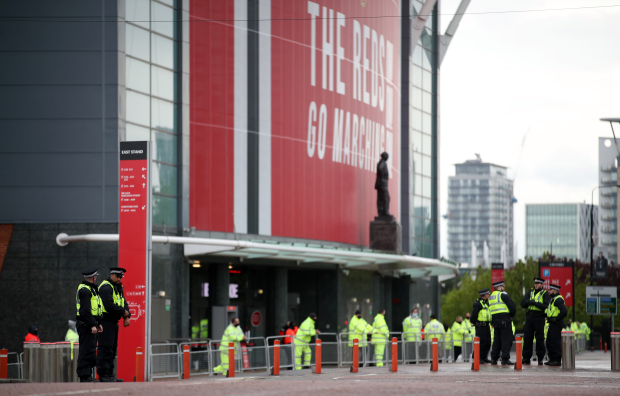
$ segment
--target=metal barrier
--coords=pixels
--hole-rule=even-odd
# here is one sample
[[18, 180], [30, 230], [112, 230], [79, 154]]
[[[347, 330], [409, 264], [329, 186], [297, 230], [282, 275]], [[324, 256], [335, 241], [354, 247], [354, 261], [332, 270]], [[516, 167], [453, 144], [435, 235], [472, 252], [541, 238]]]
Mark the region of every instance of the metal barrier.
[[422, 333], [412, 332], [402, 333], [403, 351], [403, 363], [413, 363], [417, 364], [423, 362], [423, 361], [428, 362], [427, 342], [422, 339]]
[[575, 354], [577, 355], [583, 353], [586, 349], [586, 345], [587, 341], [586, 339], [586, 335], [584, 334], [577, 333], [576, 335], [575, 333]]
[[[459, 334], [461, 339], [461, 355], [464, 362], [470, 362], [473, 351], [474, 344], [473, 338], [474, 336], [470, 334]], [[452, 361], [456, 361], [459, 356], [454, 356]], [[454, 334], [452, 334], [453, 338], [451, 343], [454, 343]]]
[[22, 366], [21, 362], [20, 355], [15, 352], [9, 352], [7, 355], [7, 379], [22, 379]]
[[[190, 355], [190, 376], [211, 375], [212, 373], [212, 367], [210, 363], [210, 356], [209, 341], [193, 341], [191, 342], [184, 342], [179, 345], [179, 352], [181, 356], [180, 361], [183, 362], [183, 347], [187, 345], [190, 347], [189, 357]], [[185, 367], [182, 364], [181, 367]]]
[[172, 343], [164, 343], [162, 344], [151, 344], [149, 353], [150, 365], [148, 382], [158, 378], [181, 378], [182, 356], [179, 352], [179, 345]]
[[[222, 365], [222, 361], [221, 357], [223, 353], [228, 357], [228, 345], [225, 345], [225, 349], [219, 349], [221, 344], [221, 340], [213, 340], [209, 342], [210, 360], [211, 368], [210, 370], [211, 374], [225, 374], [225, 372], [216, 372], [215, 369]], [[239, 374], [242, 370], [242, 360], [241, 348], [235, 348], [234, 356], [235, 360], [234, 365], [234, 372]], [[229, 366], [230, 368], [230, 361]]]
[[[353, 333], [341, 333], [338, 335], [339, 341], [339, 350], [340, 358], [339, 367], [353, 364], [352, 354], [352, 350], [353, 340], [361, 336], [357, 334]], [[365, 333], [361, 338], [364, 340], [359, 340], [359, 365], [363, 367], [366, 363], [368, 345]]]
[[241, 346], [241, 356], [243, 364], [241, 370], [241, 371], [256, 370], [267, 370], [269, 367], [267, 344], [265, 338], [261, 337], [250, 337], [245, 342], [246, 346]]
[[279, 339], [280, 343], [280, 368], [293, 368], [295, 364], [294, 348], [292, 343], [284, 344], [284, 339], [288, 336], [275, 336], [266, 338], [267, 346], [268, 354], [267, 352], [268, 366], [269, 370], [274, 367], [274, 341]]
[[[322, 366], [331, 365], [339, 366], [338, 365], [340, 361], [339, 348], [339, 338], [337, 333], [327, 333], [321, 332], [316, 338], [321, 339], [321, 358]], [[313, 356], [313, 363], [314, 361], [314, 354]]]

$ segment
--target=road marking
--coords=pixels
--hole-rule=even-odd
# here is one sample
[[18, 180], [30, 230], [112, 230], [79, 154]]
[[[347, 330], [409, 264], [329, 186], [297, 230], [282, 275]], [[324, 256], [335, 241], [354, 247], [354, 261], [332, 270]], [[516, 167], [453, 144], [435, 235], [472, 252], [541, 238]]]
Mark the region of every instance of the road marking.
[[47, 393], [39, 394], [27, 395], [30, 396], [46, 396], [65, 395], [82, 394], [89, 393], [108, 392], [113, 391], [117, 391], [122, 390], [119, 388], [107, 388], [103, 389], [82, 390], [76, 391], [70, 391], [51, 393]]
[[357, 377], [366, 376], [371, 376], [378, 375], [375, 373], [371, 373], [373, 374], [364, 374], [358, 375], [347, 377], [337, 377], [333, 378], [334, 380], [341, 379], [353, 379]]

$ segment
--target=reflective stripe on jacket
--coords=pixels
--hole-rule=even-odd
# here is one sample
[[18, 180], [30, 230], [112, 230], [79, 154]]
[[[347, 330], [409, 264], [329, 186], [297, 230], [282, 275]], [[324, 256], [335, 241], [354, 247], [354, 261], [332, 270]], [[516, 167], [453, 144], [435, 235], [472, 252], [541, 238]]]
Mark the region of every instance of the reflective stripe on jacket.
[[387, 342], [389, 335], [389, 329], [386, 322], [384, 315], [380, 314], [377, 314], [374, 319], [373, 325], [372, 344], [382, 344]]
[[296, 333], [294, 340], [295, 346], [300, 346], [307, 345], [311, 342], [311, 337], [316, 335], [315, 324], [314, 320], [312, 318], [308, 317], [300, 326]]
[[508, 313], [510, 312], [507, 306], [501, 299], [501, 294], [506, 292], [494, 291], [489, 298], [489, 308], [491, 315], [503, 313]]

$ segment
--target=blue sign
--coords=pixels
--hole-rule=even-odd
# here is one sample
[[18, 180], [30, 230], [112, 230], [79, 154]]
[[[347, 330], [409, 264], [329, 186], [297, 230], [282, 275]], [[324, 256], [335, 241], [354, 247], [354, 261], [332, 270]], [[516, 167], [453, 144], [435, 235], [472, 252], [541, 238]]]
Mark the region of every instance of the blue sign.
[[550, 270], [548, 269], [543, 269], [543, 277], [549, 277], [550, 275]]

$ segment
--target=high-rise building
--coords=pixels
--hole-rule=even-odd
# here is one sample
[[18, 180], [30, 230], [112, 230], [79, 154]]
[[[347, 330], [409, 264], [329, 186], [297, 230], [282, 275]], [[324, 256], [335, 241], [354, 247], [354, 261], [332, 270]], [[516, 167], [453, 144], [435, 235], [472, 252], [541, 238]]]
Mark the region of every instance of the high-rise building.
[[[526, 256], [530, 256], [536, 259], [542, 257], [543, 253], [548, 252], [559, 258], [577, 259], [583, 262], [590, 262], [590, 246], [591, 214], [592, 206], [587, 204], [568, 204], [526, 204]], [[592, 214], [593, 222], [593, 229], [595, 236], [598, 228], [598, 207], [594, 206]]]
[[599, 158], [598, 164], [599, 186], [598, 192], [599, 196], [598, 227], [598, 232], [599, 238], [598, 245], [603, 247], [607, 250], [608, 260], [617, 263], [618, 258], [617, 245], [617, 222], [618, 218], [617, 211], [617, 167], [618, 145], [620, 141], [614, 142], [614, 138], [608, 138], [600, 137], [598, 142]]
[[[459, 262], [473, 263], [490, 268], [490, 264], [496, 262], [502, 262], [506, 265], [513, 265], [513, 181], [507, 177], [507, 167], [485, 162], [477, 154], [477, 159], [467, 161], [461, 164], [456, 164], [456, 175], [449, 177], [448, 204], [448, 254], [450, 259]], [[488, 263], [485, 259], [485, 243], [488, 250]]]

